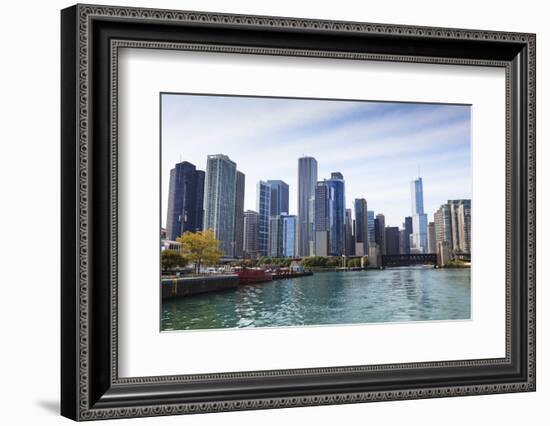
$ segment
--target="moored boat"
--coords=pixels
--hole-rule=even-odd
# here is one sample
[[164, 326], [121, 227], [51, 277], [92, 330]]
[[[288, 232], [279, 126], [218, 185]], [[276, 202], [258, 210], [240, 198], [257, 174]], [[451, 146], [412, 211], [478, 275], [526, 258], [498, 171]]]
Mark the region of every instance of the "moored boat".
[[273, 276], [271, 272], [268, 272], [263, 269], [257, 268], [244, 268], [234, 273], [239, 277], [239, 284], [252, 284], [266, 282], [273, 280]]

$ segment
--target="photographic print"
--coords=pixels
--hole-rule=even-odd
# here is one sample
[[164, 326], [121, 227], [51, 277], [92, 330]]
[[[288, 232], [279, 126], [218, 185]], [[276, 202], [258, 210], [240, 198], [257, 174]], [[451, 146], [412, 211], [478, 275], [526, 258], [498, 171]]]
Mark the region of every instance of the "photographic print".
[[417, 321], [469, 320], [471, 316], [472, 187], [471, 164], [471, 105], [374, 101], [161, 93], [161, 204], [160, 255], [161, 331], [341, 325]]

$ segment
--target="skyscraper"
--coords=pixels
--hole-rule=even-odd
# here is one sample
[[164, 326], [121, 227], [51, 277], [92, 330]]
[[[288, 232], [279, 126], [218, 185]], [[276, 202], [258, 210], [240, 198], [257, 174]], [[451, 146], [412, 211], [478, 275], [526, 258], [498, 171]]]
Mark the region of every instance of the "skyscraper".
[[470, 253], [471, 237], [471, 200], [467, 199], [461, 199], [459, 200], [449, 200], [448, 203], [450, 207], [451, 232], [452, 240], [452, 253]]
[[[315, 210], [314, 214], [315, 222], [315, 241], [316, 255], [325, 256], [323, 255], [338, 256], [344, 254], [345, 250], [345, 183], [342, 174], [338, 172], [331, 173], [331, 178], [317, 183], [315, 193]], [[320, 242], [316, 241], [319, 236]]]
[[166, 227], [166, 238], [173, 241], [186, 231], [195, 232], [203, 229], [203, 208], [204, 186], [205, 172], [200, 170], [196, 170], [195, 165], [185, 161], [176, 164], [170, 173], [168, 204]]
[[265, 181], [259, 181], [257, 185], [257, 200], [258, 222], [258, 243], [257, 245], [259, 256], [267, 256], [269, 252], [269, 223], [271, 207], [271, 187]]
[[385, 227], [385, 248], [386, 246], [385, 255], [398, 255], [400, 252], [400, 235], [398, 227]]
[[317, 179], [317, 161], [312, 157], [301, 157], [298, 161], [298, 256], [308, 256], [314, 252], [314, 235], [313, 214], [314, 196]]
[[368, 220], [367, 201], [363, 198], [354, 200], [355, 220], [355, 240], [356, 252], [360, 255], [368, 255], [368, 242], [369, 237]]
[[345, 182], [343, 176], [340, 172], [331, 172], [331, 178], [325, 181], [329, 188], [329, 255], [334, 256], [339, 256], [345, 253]]
[[271, 187], [271, 202], [270, 215], [278, 215], [282, 213], [289, 213], [289, 186], [284, 181], [280, 180], [267, 180], [267, 184]]
[[412, 217], [408, 216], [409, 217], [405, 217], [405, 221], [403, 223], [403, 234], [401, 238], [401, 254], [410, 254], [412, 235], [413, 230], [412, 225]]
[[471, 200], [465, 200], [459, 207], [457, 212], [458, 216], [458, 221], [457, 221], [459, 228], [462, 232], [462, 234], [459, 230], [459, 239], [461, 251], [465, 253], [471, 253]]
[[413, 229], [411, 245], [411, 252], [418, 253], [423, 253], [427, 251], [427, 216], [424, 212], [423, 193], [423, 186], [422, 179], [421, 177], [411, 182], [411, 210]]
[[208, 155], [205, 182], [204, 211], [204, 229], [212, 229], [216, 238], [220, 243], [219, 247], [225, 257], [233, 257], [235, 242], [234, 238], [235, 216], [236, 165], [228, 156], [221, 154]]
[[471, 253], [471, 200], [467, 199], [461, 199], [459, 200], [449, 200], [436, 211], [434, 215], [434, 223], [436, 244], [443, 241], [447, 243], [447, 246], [452, 255], [459, 253]]
[[410, 236], [405, 229], [401, 229], [399, 232], [400, 242], [400, 248], [399, 253], [402, 254], [410, 254]]
[[268, 247], [268, 251], [267, 255], [273, 257], [279, 258], [283, 257], [283, 215], [271, 215], [269, 218], [269, 232]]
[[368, 236], [368, 243], [371, 244], [375, 244], [375, 233], [374, 224], [375, 218], [374, 211], [367, 210], [367, 216]]
[[235, 204], [235, 213], [234, 236], [235, 244], [234, 257], [243, 257], [244, 219], [244, 206], [245, 184], [245, 175], [241, 172], [237, 170], [236, 175]]
[[283, 215], [283, 257], [296, 257], [296, 238], [297, 220], [296, 216], [292, 215]]
[[386, 255], [386, 243], [385, 238], [386, 240], [385, 229], [385, 216], [382, 214], [377, 214], [375, 220], [375, 242], [378, 246], [380, 255]]
[[269, 219], [269, 240], [268, 244], [269, 248], [268, 255], [272, 257], [295, 257], [296, 251], [296, 216], [283, 213], [278, 215], [271, 215]]
[[451, 210], [449, 204], [442, 204], [440, 208], [434, 213], [435, 237], [436, 243], [439, 243], [441, 241], [447, 241], [450, 245], [452, 240], [451, 225]]
[[318, 256], [327, 256], [329, 251], [328, 247], [329, 243], [329, 190], [324, 181], [316, 183], [314, 198], [315, 202], [314, 215], [315, 220], [314, 224], [315, 236], [314, 235], [315, 247], [314, 254]]
[[436, 253], [436, 247], [437, 247], [435, 235], [435, 223], [433, 222], [429, 222], [428, 225], [428, 248], [427, 252], [430, 253]]
[[257, 243], [258, 239], [258, 213], [251, 210], [247, 210], [244, 214], [244, 227], [243, 238], [244, 242], [243, 245], [244, 257], [249, 258], [256, 258], [258, 255]]
[[345, 253], [347, 256], [351, 256], [355, 254], [355, 243], [353, 231], [353, 227], [352, 210], [347, 208], [345, 211]]

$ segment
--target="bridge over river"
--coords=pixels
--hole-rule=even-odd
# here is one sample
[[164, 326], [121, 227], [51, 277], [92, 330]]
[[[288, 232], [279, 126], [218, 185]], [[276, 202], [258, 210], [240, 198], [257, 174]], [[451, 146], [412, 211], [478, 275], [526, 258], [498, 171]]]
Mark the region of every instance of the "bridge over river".
[[410, 254], [388, 255], [381, 255], [381, 266], [384, 267], [413, 266], [416, 265], [434, 265], [434, 267], [437, 267], [437, 255], [434, 253], [430, 253], [426, 254]]

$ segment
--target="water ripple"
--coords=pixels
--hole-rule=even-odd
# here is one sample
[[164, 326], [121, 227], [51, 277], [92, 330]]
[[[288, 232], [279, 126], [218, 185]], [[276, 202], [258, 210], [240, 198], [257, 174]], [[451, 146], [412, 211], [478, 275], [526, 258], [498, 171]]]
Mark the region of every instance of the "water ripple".
[[380, 271], [376, 270], [348, 272], [334, 272], [318, 273], [312, 276], [239, 287], [228, 291], [201, 295], [164, 302], [162, 308], [162, 330], [175, 330], [287, 326], [370, 323], [402, 321], [470, 319], [470, 269], [436, 269], [422, 268], [397, 268]]

